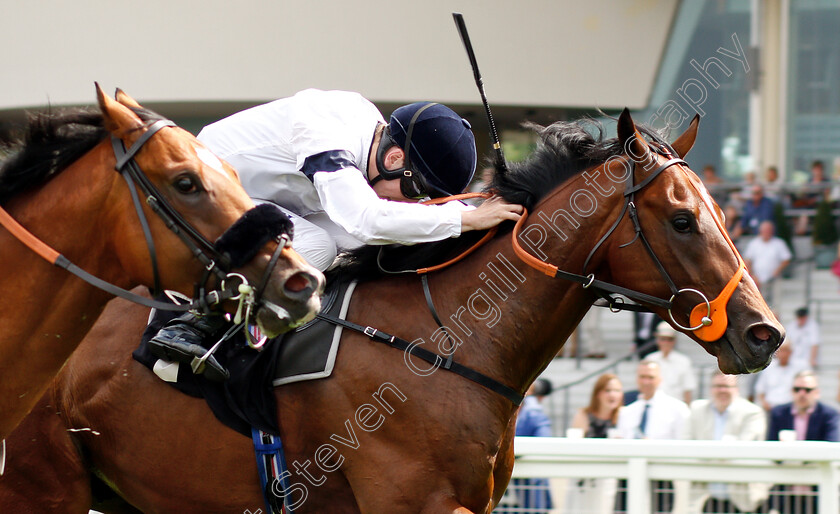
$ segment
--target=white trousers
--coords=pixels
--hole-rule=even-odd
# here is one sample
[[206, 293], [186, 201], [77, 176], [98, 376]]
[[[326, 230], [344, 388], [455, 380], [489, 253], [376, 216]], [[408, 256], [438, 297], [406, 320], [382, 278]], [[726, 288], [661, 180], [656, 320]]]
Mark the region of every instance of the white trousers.
[[302, 217], [284, 208], [280, 207], [291, 219], [294, 225], [293, 248], [306, 259], [309, 264], [321, 271], [327, 270], [333, 263], [337, 255], [343, 251], [359, 247], [363, 244], [335, 223], [323, 212], [315, 213]]

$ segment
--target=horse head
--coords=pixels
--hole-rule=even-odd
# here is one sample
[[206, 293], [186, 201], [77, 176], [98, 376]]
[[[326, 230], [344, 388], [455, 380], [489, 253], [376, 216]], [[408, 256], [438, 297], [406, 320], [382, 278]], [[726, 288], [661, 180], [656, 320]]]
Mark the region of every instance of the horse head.
[[695, 117], [686, 131], [670, 145], [649, 131], [650, 143], [645, 139], [626, 109], [618, 119], [618, 139], [628, 157], [604, 164], [609, 176], [626, 176], [623, 220], [615, 227], [614, 234], [604, 243], [606, 257], [604, 267], [614, 283], [633, 287], [642, 292], [666, 301], [652, 306], [652, 310], [675, 327], [703, 346], [706, 351], [717, 358], [720, 369], [727, 373], [745, 373], [759, 371], [768, 365], [773, 354], [784, 338], [784, 330], [761, 296], [740, 255], [725, 229], [723, 214], [698, 177], [682, 160], [695, 143], [700, 117]]
[[[158, 263], [141, 247], [147, 245], [147, 239], [137, 217], [126, 182], [120, 180], [114, 190], [119, 214], [112, 229], [116, 234], [114, 251], [123, 267], [135, 282], [160, 285], [192, 296], [197, 278], [211, 274], [206, 269], [220, 264], [230, 255], [214, 253], [213, 241], [218, 241], [229, 228], [245, 225], [243, 215], [252, 212], [254, 204], [240, 184], [236, 171], [218, 158], [189, 132], [174, 125], [166, 125], [150, 137], [146, 134], [160, 117], [147, 110], [119, 89], [114, 100], [105, 94], [97, 84], [97, 97], [107, 131], [131, 152], [135, 144], [142, 145], [134, 156], [137, 166], [160, 195], [158, 199], [147, 198], [143, 206], [149, 224]], [[248, 257], [235, 259], [229, 272], [236, 274], [238, 280], [260, 287], [261, 303], [255, 315], [256, 320], [266, 335], [273, 336], [306, 322], [318, 312], [325, 278], [290, 247], [291, 225], [286, 217], [265, 209], [261, 218], [251, 221], [250, 226], [241, 232], [263, 238], [257, 241], [245, 241], [241, 234], [225, 239], [256, 246], [251, 250], [242, 250]], [[186, 226], [166, 227], [172, 223], [152, 213], [167, 203], [172, 207], [172, 218], [181, 218]], [[196, 246], [201, 250], [203, 241], [211, 256], [206, 260], [197, 259]], [[265, 227], [264, 219], [287, 226]], [[192, 245], [178, 232], [190, 234]], [[276, 236], [289, 235], [286, 240]], [[228, 310], [236, 308], [231, 302]]]

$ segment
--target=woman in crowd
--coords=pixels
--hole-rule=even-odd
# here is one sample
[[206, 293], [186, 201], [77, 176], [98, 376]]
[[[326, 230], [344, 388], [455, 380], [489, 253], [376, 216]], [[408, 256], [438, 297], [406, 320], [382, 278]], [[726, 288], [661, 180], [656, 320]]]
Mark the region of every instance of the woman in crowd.
[[[577, 412], [572, 421], [572, 427], [583, 430], [584, 437], [601, 438], [606, 438], [610, 436], [611, 429], [615, 428], [623, 401], [623, 389], [621, 383], [616, 375], [608, 373], [600, 376], [593, 387], [589, 404]], [[617, 485], [617, 479], [611, 478], [601, 478], [599, 479], [585, 479], [571, 481], [568, 499], [569, 507], [569, 512], [585, 512], [595, 514], [612, 514], [614, 510]]]

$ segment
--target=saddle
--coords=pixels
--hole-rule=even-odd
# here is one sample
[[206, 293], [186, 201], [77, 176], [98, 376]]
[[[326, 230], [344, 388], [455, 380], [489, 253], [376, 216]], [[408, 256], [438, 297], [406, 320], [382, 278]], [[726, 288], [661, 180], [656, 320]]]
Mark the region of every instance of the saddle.
[[[143, 334], [140, 345], [132, 354], [135, 359], [178, 390], [193, 397], [204, 398], [216, 417], [227, 426], [250, 438], [252, 434], [252, 427], [279, 436], [278, 416], [273, 388], [280, 385], [329, 377], [334, 368], [342, 327], [316, 319], [287, 333], [267, 341], [259, 352], [248, 346], [243, 333], [239, 332], [232, 338], [221, 344], [213, 355], [230, 373], [230, 379], [224, 382], [209, 381], [202, 375], [193, 375], [190, 366], [164, 362], [152, 355], [147, 346], [148, 340], [156, 334], [163, 325], [179, 314], [171, 311], [156, 311]], [[345, 318], [356, 282], [335, 282], [330, 284], [322, 300], [321, 313], [341, 319]], [[207, 341], [208, 348], [216, 341]]]

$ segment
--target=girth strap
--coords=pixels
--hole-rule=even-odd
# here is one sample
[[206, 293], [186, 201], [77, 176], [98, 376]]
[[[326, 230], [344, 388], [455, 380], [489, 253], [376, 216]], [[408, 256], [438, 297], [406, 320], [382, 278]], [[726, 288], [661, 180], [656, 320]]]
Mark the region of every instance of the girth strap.
[[449, 333], [441, 321], [439, 317], [432, 298], [428, 282], [428, 275], [424, 274], [421, 277], [421, 282], [427, 306], [433, 318], [441, 330], [445, 333], [451, 344], [453, 349], [453, 352], [450, 352], [444, 365], [444, 369], [448, 369], [451, 367], [453, 360], [454, 350], [456, 346]]
[[[370, 326], [365, 327], [352, 322], [324, 314], [318, 314], [316, 318], [365, 334], [376, 342], [383, 343], [391, 347], [410, 354], [438, 367], [443, 360], [441, 356], [395, 336], [388, 334]], [[525, 397], [513, 389], [483, 374], [452, 360], [450, 367], [445, 369], [472, 381], [504, 397], [518, 407]]]

